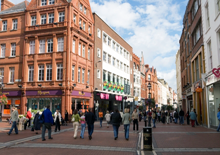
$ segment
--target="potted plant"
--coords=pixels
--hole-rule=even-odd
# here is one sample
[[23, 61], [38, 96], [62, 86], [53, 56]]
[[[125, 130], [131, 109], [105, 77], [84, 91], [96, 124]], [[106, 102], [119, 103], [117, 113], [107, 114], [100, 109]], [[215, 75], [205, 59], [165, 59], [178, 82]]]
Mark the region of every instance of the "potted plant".
[[112, 86], [112, 82], [109, 82], [108, 85], [108, 90], [111, 90], [113, 85]]
[[4, 94], [0, 96], [0, 104], [5, 104], [5, 106], [8, 102], [7, 98], [5, 94]]
[[108, 83], [107, 81], [104, 81], [103, 85], [103, 89], [107, 89]]
[[120, 92], [120, 89], [121, 87], [118, 83], [117, 88], [117, 92]]
[[117, 87], [117, 84], [115, 82], [113, 85], [113, 91], [116, 91]]
[[121, 85], [121, 90], [122, 94], [124, 91], [124, 87], [125, 86]]

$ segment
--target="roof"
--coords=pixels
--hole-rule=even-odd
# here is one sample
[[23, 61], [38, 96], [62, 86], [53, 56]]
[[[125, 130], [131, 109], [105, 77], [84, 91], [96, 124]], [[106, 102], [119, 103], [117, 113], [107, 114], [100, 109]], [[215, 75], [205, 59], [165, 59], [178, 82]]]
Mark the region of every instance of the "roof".
[[[25, 11], [26, 7], [25, 1], [22, 2], [12, 7], [7, 9], [0, 12], [0, 15], [14, 13]], [[26, 3], [29, 4], [29, 2]]]

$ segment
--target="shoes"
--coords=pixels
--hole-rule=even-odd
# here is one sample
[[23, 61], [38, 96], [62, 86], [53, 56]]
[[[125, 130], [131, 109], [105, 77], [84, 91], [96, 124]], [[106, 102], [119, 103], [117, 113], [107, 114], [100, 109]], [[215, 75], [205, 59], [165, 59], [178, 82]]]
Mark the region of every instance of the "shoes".
[[38, 134], [38, 132], [35, 133]]
[[91, 138], [93, 137], [89, 136], [89, 140], [93, 139]]
[[42, 139], [42, 141], [46, 141], [46, 139]]
[[81, 140], [81, 135], [80, 138]]
[[117, 140], [117, 137], [115, 137], [114, 140]]
[[11, 135], [9, 133], [6, 134]]
[[77, 139], [77, 137], [74, 137], [74, 139]]
[[15, 134], [18, 135], [18, 133]]
[[51, 136], [49, 139], [53, 139]]
[[126, 138], [127, 142], [129, 139]]
[[58, 132], [56, 130], [53, 132]]

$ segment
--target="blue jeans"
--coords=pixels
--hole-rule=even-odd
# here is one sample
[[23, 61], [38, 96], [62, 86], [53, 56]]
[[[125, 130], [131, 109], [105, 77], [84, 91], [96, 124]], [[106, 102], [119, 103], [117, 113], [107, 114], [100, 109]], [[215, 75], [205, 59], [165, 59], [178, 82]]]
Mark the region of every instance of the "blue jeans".
[[94, 128], [94, 124], [88, 124], [88, 132], [89, 136], [92, 136]]
[[15, 127], [15, 133], [18, 134], [18, 130], [16, 121], [15, 120], [12, 124], [12, 126], [9, 132], [10, 135], [11, 133]]
[[100, 127], [102, 127], [102, 122], [103, 118], [99, 118], [100, 122]]
[[157, 127], [155, 125], [156, 119], [152, 119], [153, 123], [153, 127]]
[[177, 123], [178, 119], [179, 118], [175, 118], [174, 123]]
[[180, 116], [180, 124], [184, 124], [184, 116]]
[[124, 125], [125, 133], [125, 138], [128, 139], [129, 139], [129, 130], [130, 124], [126, 124]]
[[219, 125], [217, 129], [218, 133], [220, 129], [220, 119], [219, 121]]
[[51, 138], [51, 123], [44, 123], [42, 129], [42, 140], [45, 139], [45, 134], [47, 128], [48, 130], [48, 138]]
[[81, 124], [81, 136], [80, 134], [81, 138], [84, 138], [84, 135], [86, 124]]
[[117, 126], [113, 125], [114, 137], [117, 138], [118, 136], [118, 132], [119, 126]]

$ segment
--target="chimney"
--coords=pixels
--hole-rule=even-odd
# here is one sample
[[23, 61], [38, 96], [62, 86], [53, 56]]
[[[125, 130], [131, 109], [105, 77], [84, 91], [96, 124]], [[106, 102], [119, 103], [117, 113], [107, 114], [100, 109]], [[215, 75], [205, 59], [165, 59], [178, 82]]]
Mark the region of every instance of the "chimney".
[[149, 66], [147, 63], [145, 66], [148, 70]]
[[7, 0], [1, 0], [1, 11], [5, 10], [14, 6], [15, 5], [11, 2]]

